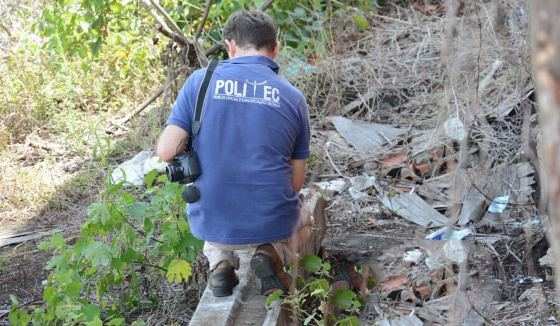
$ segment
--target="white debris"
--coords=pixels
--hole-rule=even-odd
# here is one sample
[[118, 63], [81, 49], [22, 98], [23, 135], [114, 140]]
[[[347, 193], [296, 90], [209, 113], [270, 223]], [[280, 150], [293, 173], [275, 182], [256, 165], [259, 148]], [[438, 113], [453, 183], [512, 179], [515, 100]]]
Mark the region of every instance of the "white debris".
[[457, 230], [449, 226], [445, 226], [433, 232], [425, 237], [426, 239], [431, 240], [461, 240], [472, 233], [472, 230], [468, 228], [465, 228]]
[[392, 127], [387, 125], [371, 123], [363, 121], [355, 121], [340, 116], [330, 117], [336, 129], [348, 143], [349, 143], [357, 150], [363, 154], [373, 154], [383, 145], [389, 142], [398, 136], [406, 132], [406, 130]]
[[321, 190], [326, 192], [330, 195], [343, 192], [346, 187], [346, 180], [342, 178], [338, 178], [340, 179], [336, 179], [329, 181], [317, 182], [313, 184], [318, 187]]
[[466, 261], [468, 256], [467, 251], [463, 244], [461, 240], [448, 240], [443, 247], [444, 254], [447, 259], [458, 264], [461, 264]]
[[502, 213], [506, 208], [508, 204], [509, 200], [509, 195], [504, 195], [506, 196], [499, 196], [493, 199], [493, 200], [488, 209], [489, 214], [490, 213]]
[[403, 258], [404, 262], [417, 265], [421, 262], [424, 255], [422, 251], [418, 249], [417, 249], [406, 251]]
[[445, 122], [444, 125], [445, 134], [450, 138], [457, 141], [461, 141], [466, 137], [466, 133], [464, 125], [461, 120], [457, 117], [452, 117]]
[[153, 151], [141, 151], [133, 157], [133, 158], [122, 163], [115, 169], [113, 171], [111, 175], [114, 182], [123, 182], [130, 185], [140, 186], [144, 184], [144, 177], [149, 171], [156, 170], [160, 172], [166, 171], [165, 170], [166, 163], [162, 162], [159, 158], [153, 156]]
[[351, 185], [348, 190], [349, 193], [354, 200], [359, 200], [368, 197], [368, 194], [364, 191], [376, 185], [376, 180], [375, 176], [355, 176], [350, 179]]
[[539, 264], [544, 267], [544, 266], [553, 267], [553, 260], [551, 248], [548, 248], [547, 253], [539, 259]]
[[352, 185], [351, 188], [352, 188], [357, 191], [363, 191], [376, 185], [376, 177], [374, 176], [366, 176], [360, 175], [362, 176], [356, 176], [351, 178], [350, 181]]
[[391, 320], [385, 319], [377, 322], [376, 325], [379, 326], [423, 326], [424, 324], [421, 320], [412, 313], [411, 314], [411, 315], [401, 317], [397, 319], [393, 319]]

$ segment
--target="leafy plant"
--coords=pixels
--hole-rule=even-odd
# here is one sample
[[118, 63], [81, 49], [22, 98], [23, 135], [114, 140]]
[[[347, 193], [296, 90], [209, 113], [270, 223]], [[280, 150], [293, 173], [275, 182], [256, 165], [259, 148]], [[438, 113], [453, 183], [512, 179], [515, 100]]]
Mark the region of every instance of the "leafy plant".
[[145, 201], [124, 189], [122, 185], [109, 183], [100, 201], [90, 205], [87, 220], [74, 244], [67, 244], [60, 234], [41, 244], [40, 248], [54, 253], [47, 266], [50, 272], [43, 291], [44, 305], [34, 310], [31, 315], [19, 307], [15, 298], [9, 319], [13, 325], [27, 325], [29, 320], [38, 325], [78, 324], [93, 325], [125, 325], [124, 313], [133, 310], [142, 301], [150, 301], [157, 305], [157, 297], [145, 283], [149, 270], [172, 283], [186, 283], [192, 272], [192, 262], [201, 248], [201, 242], [193, 237], [184, 218], [184, 203], [181, 197], [181, 185], [160, 180], [151, 180], [152, 185], [148, 190], [149, 201]]
[[271, 293], [267, 298], [267, 306], [279, 300], [290, 308], [295, 318], [304, 325], [341, 325], [350, 326], [359, 325], [359, 321], [357, 315], [361, 306], [360, 299], [356, 293], [350, 289], [333, 287], [331, 273], [331, 266], [328, 261], [324, 261], [318, 256], [311, 255], [301, 258], [300, 265], [305, 273], [296, 278], [296, 286], [293, 292], [284, 296], [281, 290]]

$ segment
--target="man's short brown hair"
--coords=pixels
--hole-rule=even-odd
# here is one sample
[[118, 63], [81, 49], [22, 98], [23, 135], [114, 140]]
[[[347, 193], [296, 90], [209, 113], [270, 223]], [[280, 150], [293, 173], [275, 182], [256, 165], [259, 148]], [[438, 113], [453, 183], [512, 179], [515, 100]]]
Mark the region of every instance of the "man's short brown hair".
[[234, 13], [229, 17], [223, 30], [223, 38], [226, 40], [235, 40], [237, 46], [242, 48], [253, 47], [257, 50], [265, 49], [272, 50], [277, 46], [277, 28], [272, 18], [264, 12], [257, 10], [248, 11], [246, 10], [241, 10]]

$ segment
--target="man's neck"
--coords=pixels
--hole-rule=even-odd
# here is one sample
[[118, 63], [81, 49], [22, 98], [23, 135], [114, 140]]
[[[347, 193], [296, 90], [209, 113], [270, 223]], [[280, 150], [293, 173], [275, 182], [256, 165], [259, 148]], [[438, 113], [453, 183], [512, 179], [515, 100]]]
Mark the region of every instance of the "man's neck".
[[270, 55], [269, 51], [265, 51], [252, 49], [242, 49], [244, 50], [239, 49], [236, 54], [232, 57], [231, 56], [232, 59], [235, 58], [246, 56], [264, 56], [272, 59], [274, 58]]

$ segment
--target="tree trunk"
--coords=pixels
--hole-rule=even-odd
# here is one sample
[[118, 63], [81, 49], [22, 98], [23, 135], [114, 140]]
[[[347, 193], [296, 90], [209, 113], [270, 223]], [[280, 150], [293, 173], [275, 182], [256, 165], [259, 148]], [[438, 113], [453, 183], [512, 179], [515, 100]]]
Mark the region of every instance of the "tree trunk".
[[550, 224], [548, 232], [548, 237], [554, 256], [554, 264], [556, 289], [560, 289], [560, 2], [556, 0], [531, 1], [531, 29], [532, 39], [534, 79], [536, 83], [539, 108], [539, 118], [542, 131], [542, 166], [540, 179], [543, 183], [541, 187], [543, 195], [546, 199], [545, 204], [541, 209], [548, 209]]

